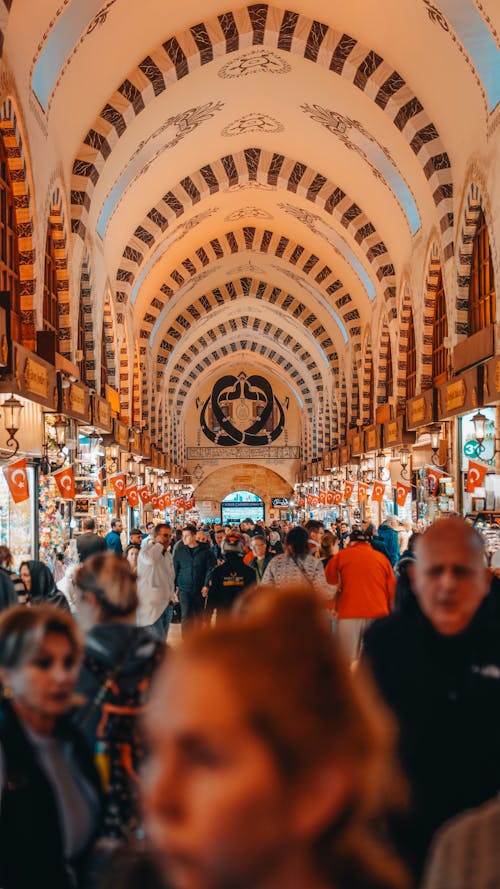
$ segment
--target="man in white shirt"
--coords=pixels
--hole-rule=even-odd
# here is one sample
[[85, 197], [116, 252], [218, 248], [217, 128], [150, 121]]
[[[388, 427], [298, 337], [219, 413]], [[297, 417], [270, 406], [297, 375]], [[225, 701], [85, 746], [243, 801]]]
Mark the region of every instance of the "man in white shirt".
[[154, 527], [150, 535], [144, 539], [138, 558], [137, 569], [138, 590], [139, 606], [137, 610], [137, 625], [147, 627], [158, 638], [165, 642], [167, 637], [175, 599], [175, 579], [172, 555], [169, 550], [172, 534], [171, 528], [163, 522]]

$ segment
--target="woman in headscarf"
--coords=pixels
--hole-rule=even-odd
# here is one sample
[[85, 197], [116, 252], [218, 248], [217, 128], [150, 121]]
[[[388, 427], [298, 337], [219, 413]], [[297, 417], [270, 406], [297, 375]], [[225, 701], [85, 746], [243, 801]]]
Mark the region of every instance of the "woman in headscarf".
[[59, 591], [56, 586], [53, 575], [47, 565], [40, 561], [34, 560], [28, 560], [21, 563], [20, 570], [20, 575], [28, 594], [28, 600], [29, 604], [40, 604], [44, 603], [56, 605], [64, 610], [70, 610], [68, 602], [64, 594]]

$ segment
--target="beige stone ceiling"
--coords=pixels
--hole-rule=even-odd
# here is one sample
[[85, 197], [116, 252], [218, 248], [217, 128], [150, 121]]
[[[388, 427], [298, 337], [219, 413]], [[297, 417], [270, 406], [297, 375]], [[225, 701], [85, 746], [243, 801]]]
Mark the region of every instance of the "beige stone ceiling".
[[[73, 280], [77, 282], [84, 248], [91, 254], [97, 294], [108, 293], [125, 318], [128, 340], [138, 342], [145, 374], [176, 404], [183, 374], [172, 370], [176, 356], [196, 342], [199, 356], [209, 354], [214, 342], [207, 333], [222, 323], [231, 361], [231, 342], [241, 344], [241, 319], [246, 318], [247, 337], [290, 356], [292, 367], [302, 363], [290, 343], [301, 343], [327, 387], [362, 347], [363, 335], [384, 317], [397, 324], [401, 285], [416, 256], [423, 257], [431, 238], [437, 237], [444, 262], [452, 258], [460, 206], [456, 190], [492, 120], [491, 97], [460, 28], [448, 12], [449, 0], [321, 0], [263, 5], [163, 0], [13, 0], [3, 58], [15, 78], [24, 113], [35, 181], [48, 183], [60, 177], [68, 196], [67, 217], [72, 229]], [[479, 15], [495, 41], [500, 29], [500, 6], [496, 0], [454, 0], [465, 15]], [[314, 391], [313, 371], [304, 370], [304, 382]], [[303, 404], [300, 386], [292, 377], [289, 382]], [[36, 200], [41, 215], [44, 195]]]

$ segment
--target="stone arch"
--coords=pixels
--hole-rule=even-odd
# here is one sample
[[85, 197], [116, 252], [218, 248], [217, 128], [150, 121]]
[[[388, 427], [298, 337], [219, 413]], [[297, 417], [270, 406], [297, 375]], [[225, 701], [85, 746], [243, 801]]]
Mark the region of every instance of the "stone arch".
[[364, 425], [369, 424], [374, 420], [375, 412], [374, 379], [374, 365], [372, 348], [370, 335], [368, 333], [365, 344], [362, 375], [361, 394], [361, 418]]
[[[474, 238], [480, 213], [483, 211], [488, 229], [492, 251], [494, 251], [494, 227], [489, 205], [482, 191], [477, 183], [473, 180], [470, 184], [466, 193], [459, 240], [458, 245], [458, 292], [456, 302], [455, 332], [459, 341], [467, 337], [469, 332], [468, 323], [469, 289]], [[498, 277], [498, 269], [495, 268], [495, 272]]]
[[377, 368], [377, 377], [375, 397], [377, 405], [386, 403], [389, 399], [387, 388], [389, 361], [392, 361], [392, 353], [390, 331], [387, 317], [383, 317], [381, 321], [381, 327], [379, 341], [380, 345], [379, 350]]
[[35, 254], [33, 221], [31, 207], [31, 172], [25, 150], [19, 120], [12, 98], [7, 98], [0, 107], [0, 134], [5, 146], [10, 177], [14, 186], [14, 200], [18, 238], [21, 319], [22, 341], [25, 346], [34, 351], [36, 347], [35, 303], [34, 305], [36, 284], [35, 271]]
[[86, 248], [81, 266], [80, 281], [80, 304], [84, 321], [83, 332], [84, 336], [83, 341], [83, 348], [87, 383], [90, 387], [100, 391], [100, 386], [97, 385], [96, 374], [96, 333], [94, 328], [92, 282], [92, 274], [90, 254]]
[[406, 283], [403, 288], [403, 293], [400, 316], [398, 348], [397, 373], [397, 385], [396, 389], [397, 407], [399, 411], [404, 410], [407, 394], [406, 377], [408, 344], [410, 320], [412, 315], [412, 304], [409, 286]]
[[446, 242], [445, 257], [453, 255], [453, 216], [451, 163], [436, 126], [429, 118], [422, 104], [399, 73], [375, 51], [350, 36], [296, 12], [281, 9], [263, 3], [228, 11], [172, 36], [157, 47], [154, 53], [141, 61], [109, 99], [83, 140], [73, 166], [72, 191], [73, 213], [72, 230], [84, 238], [92, 194], [109, 155], [130, 124], [154, 98], [164, 92], [171, 84], [218, 57], [252, 45], [276, 46], [282, 51], [299, 55], [346, 79], [370, 98], [388, 117], [407, 142], [420, 163], [430, 188], [435, 205], [439, 208], [441, 229]]
[[71, 360], [73, 351], [72, 347], [69, 280], [68, 257], [64, 207], [64, 203], [60, 189], [56, 187], [51, 196], [47, 226], [51, 226], [54, 236], [54, 245], [57, 287], [59, 332], [58, 343], [58, 350], [66, 359]]
[[125, 303], [133, 291], [133, 286], [147, 260], [153, 262], [170, 230], [174, 228], [181, 234], [200, 223], [209, 211], [199, 213], [186, 222], [178, 224], [179, 218], [195, 205], [217, 193], [250, 182], [257, 182], [297, 193], [297, 170], [301, 172], [301, 193], [306, 199], [319, 206], [349, 232], [365, 254], [375, 277], [380, 283], [391, 317], [395, 315], [396, 278], [394, 266], [387, 248], [372, 222], [355, 202], [333, 182], [301, 161], [258, 148], [249, 149], [219, 158], [192, 173], [170, 189], [148, 213], [136, 228], [123, 252], [116, 278], [117, 300]]
[[433, 383], [432, 366], [433, 340], [433, 330], [436, 296], [442, 276], [442, 272], [438, 246], [433, 242], [430, 251], [424, 296], [423, 330], [423, 334], [420, 352], [421, 356], [421, 390], [432, 388]]

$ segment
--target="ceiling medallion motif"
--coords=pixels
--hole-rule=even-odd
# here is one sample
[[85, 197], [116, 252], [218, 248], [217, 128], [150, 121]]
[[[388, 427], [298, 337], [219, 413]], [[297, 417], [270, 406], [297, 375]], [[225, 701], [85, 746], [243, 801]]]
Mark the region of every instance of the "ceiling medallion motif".
[[254, 112], [243, 116], [230, 123], [221, 131], [221, 135], [225, 137], [237, 136], [255, 132], [273, 134], [283, 132], [285, 128], [278, 120], [264, 113]]
[[268, 73], [269, 74], [287, 74], [292, 70], [290, 65], [276, 53], [271, 50], [265, 49], [257, 49], [243, 54], [231, 60], [222, 66], [218, 72], [218, 76], [224, 79], [233, 79], [256, 74]]
[[267, 220], [271, 220], [274, 218], [270, 213], [263, 209], [255, 206], [249, 206], [241, 208], [234, 211], [225, 217], [225, 222], [235, 222], [247, 218], [251, 218]]
[[217, 380], [210, 394], [203, 404], [200, 415], [200, 426], [205, 436], [214, 443], [222, 447], [232, 447], [239, 444], [256, 447], [267, 445], [276, 440], [282, 434], [285, 424], [285, 412], [281, 403], [274, 393], [271, 385], [268, 380], [259, 375], [248, 376], [242, 372], [238, 376], [226, 375]]

